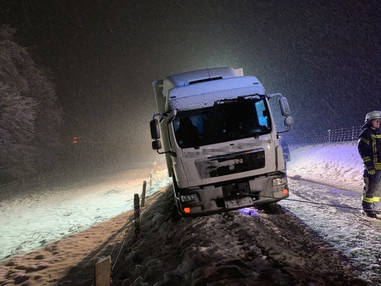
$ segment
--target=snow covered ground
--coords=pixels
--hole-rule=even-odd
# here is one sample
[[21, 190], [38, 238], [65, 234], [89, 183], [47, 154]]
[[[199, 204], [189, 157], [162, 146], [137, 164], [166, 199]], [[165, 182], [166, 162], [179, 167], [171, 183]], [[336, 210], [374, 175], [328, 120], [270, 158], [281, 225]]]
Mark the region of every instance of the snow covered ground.
[[299, 146], [290, 147], [291, 159], [288, 165], [288, 174], [290, 177], [299, 176], [303, 179], [312, 181], [323, 184], [334, 186], [338, 188], [362, 192], [363, 184], [363, 167], [362, 162], [357, 150], [357, 141], [349, 141], [349, 142]]
[[[3, 192], [0, 202], [0, 223], [2, 230], [0, 236], [0, 260], [8, 256], [25, 253], [53, 241], [83, 230], [133, 208], [133, 193], [141, 193], [143, 179], [149, 181], [149, 175], [152, 169], [138, 169], [117, 173], [111, 177], [97, 178], [98, 183], [77, 185], [73, 184], [71, 188], [59, 186], [35, 190], [27, 189], [16, 196], [10, 196], [11, 191]], [[290, 149], [291, 155], [291, 161], [288, 165], [288, 176], [295, 177], [356, 191], [361, 192], [362, 186], [362, 163], [358, 155], [355, 142], [304, 146]], [[153, 186], [148, 188], [151, 193], [170, 182], [165, 171], [155, 172]]]
[[[356, 142], [348, 142], [291, 147], [291, 160], [288, 164], [291, 195], [289, 200], [284, 200], [280, 204], [294, 213], [335, 247], [348, 256], [364, 270], [364, 278], [379, 281], [381, 265], [381, 251], [373, 246], [380, 245], [381, 232], [380, 225], [370, 222], [361, 216], [358, 209], [361, 203], [363, 165], [357, 151]], [[154, 170], [152, 168], [128, 170], [114, 174], [101, 176], [91, 183], [74, 184], [64, 187], [58, 186], [32, 190], [19, 191], [16, 196], [9, 196], [9, 190], [0, 190], [0, 224], [2, 230], [0, 234], [0, 260], [13, 255], [26, 253], [105, 221], [132, 208], [133, 193], [141, 193], [143, 179], [148, 181], [151, 173], [153, 185], [148, 187], [149, 195], [171, 183], [164, 168]], [[332, 186], [328, 187], [302, 181], [303, 179]]]
[[[381, 249], [377, 246], [381, 245], [381, 221], [367, 218], [360, 214], [363, 183], [363, 165], [357, 150], [357, 141], [343, 143], [311, 145], [291, 148], [291, 161], [288, 166], [290, 193], [290, 198], [279, 203], [290, 210], [343, 254], [350, 258], [354, 265], [360, 269], [362, 278], [372, 281], [376, 285], [381, 285]], [[320, 183], [318, 184], [301, 181], [300, 179]], [[376, 209], [380, 209], [379, 204]]]
[[[61, 239], [75, 233], [86, 229], [116, 216], [133, 208], [134, 193], [142, 194], [143, 180], [147, 181], [147, 192], [148, 196], [169, 183], [167, 175], [167, 170], [162, 167], [156, 170], [152, 168], [137, 169], [121, 171], [115, 174], [100, 176], [90, 182], [83, 182], [62, 186], [46, 186], [38, 190], [34, 184], [18, 184], [11, 186], [6, 190], [0, 190], [0, 223], [1, 227], [0, 240], [0, 260], [10, 256], [23, 254], [44, 246], [53, 241]], [[14, 197], [10, 188], [18, 188]], [[150, 186], [150, 177], [152, 177], [152, 186]]]

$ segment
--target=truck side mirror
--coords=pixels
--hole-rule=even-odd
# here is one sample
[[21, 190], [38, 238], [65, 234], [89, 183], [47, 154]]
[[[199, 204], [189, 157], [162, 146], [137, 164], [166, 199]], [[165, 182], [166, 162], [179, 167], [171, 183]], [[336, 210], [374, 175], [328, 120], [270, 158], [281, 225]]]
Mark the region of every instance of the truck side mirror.
[[282, 97], [279, 98], [279, 102], [281, 111], [283, 116], [287, 117], [291, 114], [290, 109], [287, 98], [282, 96]]
[[154, 150], [158, 150], [162, 148], [161, 142], [160, 140], [156, 140], [152, 142], [152, 149]]
[[286, 116], [285, 120], [284, 121], [284, 125], [289, 127], [293, 125], [294, 123], [294, 121], [292, 117], [290, 116]]
[[[153, 140], [157, 140], [160, 139], [160, 133], [159, 124], [157, 119], [152, 119], [150, 122], [150, 127], [151, 137]], [[156, 148], [155, 150], [157, 150]]]

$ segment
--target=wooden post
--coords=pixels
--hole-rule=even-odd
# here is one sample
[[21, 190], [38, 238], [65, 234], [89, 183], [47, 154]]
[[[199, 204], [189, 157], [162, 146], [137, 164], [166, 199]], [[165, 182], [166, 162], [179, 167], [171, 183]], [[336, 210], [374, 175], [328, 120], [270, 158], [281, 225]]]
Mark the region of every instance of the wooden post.
[[145, 204], [145, 202], [146, 188], [147, 182], [145, 181], [143, 181], [142, 197], [141, 200], [141, 208], [143, 208]]
[[107, 257], [103, 257], [98, 259], [95, 263], [94, 268], [94, 285], [97, 286], [110, 286], [111, 284], [111, 258], [112, 257], [108, 256]]
[[150, 180], [149, 184], [150, 182], [150, 187], [152, 187], [152, 182], [153, 172], [150, 172]]
[[143, 181], [143, 185], [142, 196], [141, 208], [144, 208], [144, 206], [146, 199], [146, 194], [147, 182], [145, 181]]
[[140, 195], [136, 194], [134, 196], [134, 217], [135, 231], [135, 235], [138, 236], [140, 232], [140, 211], [139, 200], [139, 196]]

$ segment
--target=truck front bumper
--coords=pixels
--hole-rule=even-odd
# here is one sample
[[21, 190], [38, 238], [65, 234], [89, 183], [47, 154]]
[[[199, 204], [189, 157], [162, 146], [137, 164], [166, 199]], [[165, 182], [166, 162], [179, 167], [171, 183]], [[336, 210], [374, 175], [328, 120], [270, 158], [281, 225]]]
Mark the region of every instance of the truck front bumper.
[[264, 204], [273, 203], [288, 197], [289, 193], [286, 174], [282, 172], [276, 172], [269, 174], [255, 177], [251, 177], [239, 180], [226, 182], [221, 182], [221, 184], [207, 185], [189, 189], [179, 189], [175, 192], [178, 203], [179, 212], [184, 216], [197, 216], [213, 214], [242, 208]]

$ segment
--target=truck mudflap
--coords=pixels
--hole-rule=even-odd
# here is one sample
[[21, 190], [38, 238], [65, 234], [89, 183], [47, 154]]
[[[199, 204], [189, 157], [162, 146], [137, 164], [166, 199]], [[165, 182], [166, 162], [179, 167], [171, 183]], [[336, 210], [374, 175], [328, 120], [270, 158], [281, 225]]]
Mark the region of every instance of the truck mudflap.
[[179, 212], [183, 216], [196, 216], [209, 215], [215, 213], [219, 213], [257, 205], [273, 203], [288, 197], [289, 193], [286, 174], [282, 172], [277, 172], [263, 176], [246, 178], [245, 180], [225, 182], [219, 185], [210, 185], [197, 187], [190, 189], [179, 189], [174, 183], [175, 195]]

